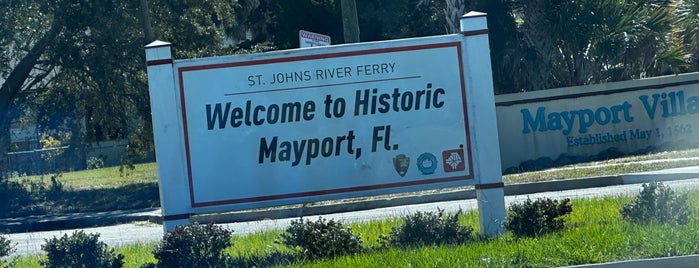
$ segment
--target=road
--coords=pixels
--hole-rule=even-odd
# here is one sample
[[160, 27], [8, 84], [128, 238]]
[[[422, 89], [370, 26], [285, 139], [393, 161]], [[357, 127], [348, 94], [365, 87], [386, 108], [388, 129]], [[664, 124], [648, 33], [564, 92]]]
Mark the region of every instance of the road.
[[[451, 213], [460, 209], [465, 211], [476, 210], [477, 206], [475, 199], [421, 204], [391, 207], [360, 211], [322, 215], [323, 218], [339, 220], [344, 223], [355, 222], [363, 222], [382, 219], [400, 217], [419, 211], [435, 211], [439, 208]], [[145, 222], [137, 222], [112, 226], [78, 229], [88, 233], [100, 233], [100, 240], [113, 247], [118, 247], [132, 244], [157, 242], [162, 239], [163, 233], [162, 225]], [[605, 196], [634, 195], [642, 189], [642, 184], [623, 185], [552, 192], [546, 192], [524, 195], [505, 196], [506, 205], [516, 202], [521, 202], [527, 199], [548, 198], [560, 199], [567, 198], [596, 198]], [[77, 230], [20, 233], [4, 235], [15, 243], [16, 251], [13, 255], [29, 255], [41, 253], [41, 245], [48, 239], [66, 234], [71, 234]], [[224, 224], [222, 225], [240, 235], [269, 230], [286, 228], [294, 218]], [[699, 178], [674, 181], [667, 181], [663, 183], [676, 190], [687, 189], [699, 189]], [[317, 216], [307, 217], [311, 220], [317, 220]]]

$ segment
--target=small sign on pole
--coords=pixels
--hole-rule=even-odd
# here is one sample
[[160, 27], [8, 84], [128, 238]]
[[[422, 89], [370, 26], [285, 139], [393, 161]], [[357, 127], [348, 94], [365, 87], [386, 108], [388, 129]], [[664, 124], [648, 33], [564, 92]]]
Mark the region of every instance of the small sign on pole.
[[299, 38], [300, 48], [312, 47], [321, 46], [329, 46], [331, 43], [331, 37], [329, 36], [311, 32], [302, 30], [299, 30]]

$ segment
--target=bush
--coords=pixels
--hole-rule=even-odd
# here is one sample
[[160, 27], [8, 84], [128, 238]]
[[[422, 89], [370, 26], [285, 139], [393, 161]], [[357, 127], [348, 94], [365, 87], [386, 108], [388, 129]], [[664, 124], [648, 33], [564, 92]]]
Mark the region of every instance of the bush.
[[4, 237], [5, 236], [0, 236], [0, 267], [8, 267], [12, 264], [10, 264], [5, 261], [8, 256], [13, 253], [15, 249], [10, 240]]
[[444, 216], [444, 210], [438, 210], [438, 212], [419, 212], [405, 217], [404, 222], [401, 226], [392, 228], [389, 236], [380, 236], [381, 243], [385, 246], [416, 246], [446, 244], [454, 244], [463, 243], [471, 239], [473, 230], [470, 226], [464, 226], [460, 225], [458, 220], [461, 210], [456, 213]]
[[686, 194], [676, 195], [673, 190], [661, 183], [653, 182], [654, 183], [643, 184], [643, 189], [635, 198], [632, 202], [624, 205], [620, 210], [622, 217], [626, 220], [636, 223], [648, 223], [654, 221], [662, 223], [669, 223], [684, 224], [688, 223], [690, 210], [688, 206]]
[[229, 267], [231, 257], [223, 251], [232, 245], [231, 239], [232, 235], [232, 231], [213, 224], [201, 225], [197, 223], [192, 223], [185, 225], [176, 227], [176, 229], [164, 235], [163, 240], [154, 248], [153, 253], [154, 257], [158, 260], [156, 267]]
[[26, 206], [29, 206], [32, 202], [31, 196], [29, 192], [25, 189], [23, 185], [17, 182], [9, 181], [2, 181], [0, 184], [0, 218], [9, 217], [13, 215], [12, 213], [21, 209]]
[[44, 267], [77, 267], [90, 268], [94, 267], [117, 268], [123, 266], [123, 255], [115, 253], [113, 249], [108, 249], [108, 246], [103, 242], [99, 241], [99, 234], [86, 234], [82, 231], [76, 231], [69, 237], [66, 233], [60, 238], [54, 238], [46, 240], [46, 244], [41, 246], [42, 250], [46, 252], [47, 259], [38, 261]]
[[564, 221], [563, 216], [572, 212], [572, 207], [570, 204], [570, 199], [564, 199], [560, 201], [549, 199], [540, 199], [533, 201], [528, 198], [525, 202], [520, 204], [514, 204], [509, 207], [507, 213], [507, 217], [504, 223], [504, 227], [512, 232], [515, 236], [520, 236], [533, 237], [539, 235], [561, 230], [564, 228]]
[[88, 170], [97, 169], [103, 168], [104, 166], [105, 158], [107, 157], [101, 156], [97, 157], [93, 156], [91, 157], [89, 157], [86, 161], [86, 167]]
[[281, 239], [280, 243], [288, 247], [296, 249], [297, 247], [301, 248], [304, 255], [310, 258], [319, 258], [332, 257], [341, 255], [358, 253], [363, 250], [361, 236], [359, 235], [354, 235], [349, 227], [345, 227], [339, 222], [332, 220], [327, 221], [321, 217], [315, 222], [307, 220], [305, 222], [301, 219], [292, 221], [290, 226], [280, 235]]

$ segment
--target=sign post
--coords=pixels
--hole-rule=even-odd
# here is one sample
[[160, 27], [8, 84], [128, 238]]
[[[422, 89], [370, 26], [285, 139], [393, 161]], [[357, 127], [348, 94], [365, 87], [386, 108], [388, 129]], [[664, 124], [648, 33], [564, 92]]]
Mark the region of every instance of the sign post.
[[218, 212], [469, 185], [476, 185], [481, 216], [481, 230], [488, 235], [500, 233], [499, 223], [504, 219], [504, 204], [493, 93], [485, 14], [469, 14], [467, 26], [460, 34], [285, 51], [174, 61], [169, 57], [169, 44], [153, 43], [146, 48], [162, 206], [166, 231], [187, 221], [191, 214]]
[[191, 213], [190, 205], [184, 197], [188, 195], [187, 182], [187, 172], [185, 163], [183, 127], [180, 115], [181, 111], [178, 102], [178, 92], [175, 86], [175, 79], [173, 71], [173, 62], [170, 43], [160, 41], [156, 41], [146, 46], [146, 58], [152, 114], [153, 130], [157, 162], [160, 198], [164, 229], [172, 230], [178, 225], [187, 224]]
[[479, 172], [480, 182], [475, 185], [478, 205], [479, 219], [481, 233], [487, 236], [492, 236], [504, 232], [502, 224], [505, 219], [504, 186], [502, 178], [499, 143], [493, 86], [486, 14], [478, 12], [470, 12], [461, 17], [460, 26], [462, 34], [470, 39], [466, 44], [465, 48], [466, 68], [472, 81], [472, 98], [480, 100], [476, 103], [470, 103], [474, 106], [469, 108], [472, 113], [471, 122], [477, 127], [473, 130], [474, 142], [474, 156], [476, 168]]

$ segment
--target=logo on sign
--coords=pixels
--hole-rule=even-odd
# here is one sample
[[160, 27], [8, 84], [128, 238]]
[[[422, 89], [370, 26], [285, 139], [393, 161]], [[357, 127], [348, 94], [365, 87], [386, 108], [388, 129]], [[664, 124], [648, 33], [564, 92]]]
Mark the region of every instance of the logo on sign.
[[442, 153], [444, 165], [444, 172], [451, 172], [464, 171], [465, 169], [464, 157], [464, 153], [463, 149], [457, 149], [444, 151]]
[[409, 168], [410, 158], [403, 154], [400, 154], [393, 158], [393, 163], [394, 167], [398, 174], [402, 177], [404, 177], [407, 172]]
[[417, 161], [417, 165], [419, 170], [421, 171], [423, 175], [426, 175], [433, 174], [436, 169], [437, 165], [437, 161], [435, 156], [433, 154], [429, 153], [424, 153], [419, 156], [419, 157]]

